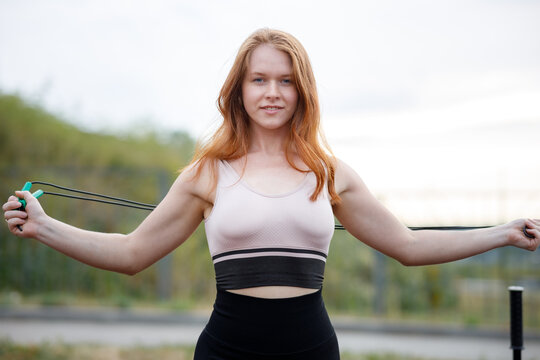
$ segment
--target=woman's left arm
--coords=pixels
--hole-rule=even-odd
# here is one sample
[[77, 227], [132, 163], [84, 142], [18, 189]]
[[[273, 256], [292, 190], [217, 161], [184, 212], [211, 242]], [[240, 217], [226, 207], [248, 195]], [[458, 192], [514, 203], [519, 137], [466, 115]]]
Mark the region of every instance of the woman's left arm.
[[[359, 176], [345, 163], [338, 161], [335, 181], [336, 189], [342, 200], [340, 204], [334, 205], [334, 214], [343, 226], [355, 237], [368, 245], [408, 266], [435, 264], [449, 262], [465, 258], [497, 248], [510, 245], [532, 251], [538, 248], [540, 240], [540, 219], [525, 219], [515, 220], [506, 224], [489, 228], [464, 231], [410, 230], [398, 221], [370, 192]], [[532, 238], [527, 237], [523, 232], [523, 226], [527, 227], [527, 232]]]

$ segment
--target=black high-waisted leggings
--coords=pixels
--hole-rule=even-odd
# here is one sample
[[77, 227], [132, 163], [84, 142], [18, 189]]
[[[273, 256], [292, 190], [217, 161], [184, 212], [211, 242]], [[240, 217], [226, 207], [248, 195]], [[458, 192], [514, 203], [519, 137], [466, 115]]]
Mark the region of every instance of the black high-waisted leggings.
[[312, 294], [297, 297], [281, 299], [265, 299], [235, 294], [218, 289], [213, 312], [207, 325], [200, 336], [195, 351], [194, 360], [332, 360], [339, 360], [339, 349], [337, 339], [324, 305], [321, 294], [321, 290]]

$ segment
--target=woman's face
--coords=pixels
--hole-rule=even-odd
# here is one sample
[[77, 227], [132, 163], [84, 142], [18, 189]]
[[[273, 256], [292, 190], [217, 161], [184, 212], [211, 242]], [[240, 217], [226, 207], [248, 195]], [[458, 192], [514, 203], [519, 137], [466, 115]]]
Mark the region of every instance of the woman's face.
[[242, 98], [244, 107], [250, 119], [251, 128], [257, 127], [269, 130], [279, 129], [288, 124], [296, 110], [298, 99], [298, 93], [292, 78], [292, 66], [290, 56], [282, 51], [275, 49], [272, 45], [262, 44], [253, 50], [248, 61], [247, 71], [242, 82]]

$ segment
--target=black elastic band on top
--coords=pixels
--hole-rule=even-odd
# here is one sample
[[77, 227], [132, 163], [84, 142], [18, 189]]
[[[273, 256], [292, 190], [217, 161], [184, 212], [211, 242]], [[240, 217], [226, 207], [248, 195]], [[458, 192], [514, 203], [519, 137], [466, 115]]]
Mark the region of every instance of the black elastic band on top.
[[226, 256], [241, 254], [248, 254], [257, 253], [272, 252], [295, 253], [317, 255], [327, 259], [327, 255], [324, 253], [319, 251], [307, 249], [285, 248], [279, 248], [262, 248], [246, 249], [229, 251], [218, 254], [213, 256], [211, 260], [215, 260], [220, 258]]

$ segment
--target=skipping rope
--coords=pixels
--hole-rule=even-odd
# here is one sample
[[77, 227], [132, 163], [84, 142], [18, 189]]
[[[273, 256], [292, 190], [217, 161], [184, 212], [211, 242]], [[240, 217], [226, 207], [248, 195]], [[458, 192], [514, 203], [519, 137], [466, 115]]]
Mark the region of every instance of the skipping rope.
[[[46, 191], [39, 190], [33, 193], [33, 196], [37, 198], [43, 195], [50, 195], [81, 200], [97, 202], [101, 203], [151, 211], [158, 205], [139, 202], [127, 199], [81, 190], [71, 188], [44, 181], [31, 181], [25, 183], [25, 184], [21, 191], [29, 191], [34, 184], [47, 186], [65, 191], [63, 193]], [[408, 227], [412, 230], [470, 230], [494, 227], [491, 225], [486, 226], [438, 226], [416, 227]], [[523, 231], [524, 235], [529, 238], [533, 238], [535, 237], [526, 231], [526, 226], [524, 226]], [[346, 230], [344, 226], [340, 224], [335, 224], [335, 230]], [[21, 210], [24, 210], [26, 204], [24, 200], [20, 199], [21, 205]], [[87, 195], [88, 196], [72, 195], [65, 192]]]

